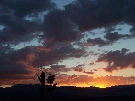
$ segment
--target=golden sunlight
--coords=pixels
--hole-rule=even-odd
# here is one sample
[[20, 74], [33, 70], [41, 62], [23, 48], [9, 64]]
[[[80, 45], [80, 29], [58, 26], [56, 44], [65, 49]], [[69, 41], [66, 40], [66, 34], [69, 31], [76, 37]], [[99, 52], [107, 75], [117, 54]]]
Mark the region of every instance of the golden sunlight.
[[5, 88], [13, 86], [11, 85], [4, 85], [0, 86], [0, 87]]
[[98, 84], [100, 85], [95, 85], [95, 87], [104, 88], [105, 88], [107, 87], [103, 84]]

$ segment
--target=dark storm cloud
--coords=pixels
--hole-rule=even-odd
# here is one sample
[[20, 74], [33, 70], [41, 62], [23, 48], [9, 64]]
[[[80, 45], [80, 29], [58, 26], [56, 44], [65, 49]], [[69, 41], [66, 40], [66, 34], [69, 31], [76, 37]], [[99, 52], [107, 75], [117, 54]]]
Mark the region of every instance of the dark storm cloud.
[[34, 35], [37, 35], [32, 33], [35, 33], [40, 32], [42, 27], [38, 22], [32, 21], [27, 20], [23, 18], [19, 18], [12, 15], [0, 15], [0, 24], [3, 25], [3, 29], [1, 30], [0, 31], [0, 43], [5, 44], [19, 44], [21, 42], [25, 42], [30, 41], [37, 36]]
[[52, 50], [45, 49], [44, 46], [42, 49], [38, 47], [34, 46], [28, 46], [24, 48], [17, 50], [12, 49], [10, 46], [1, 46], [0, 55], [1, 60], [0, 61], [0, 66], [1, 66], [0, 70], [0, 74], [1, 80], [6, 80], [25, 79], [33, 79], [36, 67], [47, 65], [52, 65], [51, 68], [53, 70], [56, 72], [62, 72], [70, 71], [70, 68], [66, 68], [66, 66], [64, 65], [53, 65], [51, 64], [55, 64], [62, 60], [74, 57], [78, 58], [82, 56], [85, 52], [81, 50], [77, 49], [74, 49], [74, 48], [70, 46], [71, 47], [62, 47], [58, 49]]
[[52, 68], [49, 68], [50, 72], [54, 72], [56, 73], [59, 72], [57, 73], [62, 72], [67, 72], [72, 71], [81, 72], [87, 74], [93, 74], [95, 73], [91, 70], [90, 72], [86, 71], [85, 70], [84, 68], [85, 64], [81, 64], [75, 67], [71, 67], [69, 68], [65, 66], [67, 65], [53, 65], [49, 66]]
[[79, 64], [78, 66], [74, 67], [72, 67], [73, 70], [77, 72], [81, 72], [87, 74], [93, 74], [95, 73], [91, 70], [90, 72], [86, 71], [85, 70], [84, 66], [86, 65], [84, 64]]
[[[78, 1], [69, 4], [65, 6], [65, 10], [53, 9], [44, 17], [44, 24], [43, 33], [44, 31], [43, 39], [50, 39], [54, 38], [57, 41], [74, 41], [81, 38], [80, 32], [103, 27], [108, 28], [112, 28], [112, 24], [114, 26], [119, 23], [123, 22], [133, 26], [131, 30], [133, 33], [134, 29], [135, 22], [134, 15], [134, 6], [135, 2], [133, 1], [125, 0], [121, 1], [111, 0], [86, 0], [82, 2], [81, 0], [76, 0]], [[51, 9], [55, 5], [49, 0], [28, 0], [30, 1], [22, 0], [2, 0], [0, 4], [1, 5], [0, 10], [4, 10], [8, 13], [4, 13], [1, 15], [6, 14], [10, 14], [11, 16], [14, 12], [15, 16], [25, 16], [34, 13]], [[27, 25], [27, 21], [22, 21], [15, 20], [16, 23], [17, 21], [20, 25], [16, 27], [13, 28], [7, 25], [6, 26], [5, 30], [11, 32], [9, 33], [14, 33], [11, 29], [15, 30], [17, 33], [23, 32], [21, 33], [26, 33], [26, 28], [24, 28], [26, 22], [26, 27], [28, 27]], [[32, 22], [34, 24], [29, 25], [29, 26], [33, 25], [32, 28], [36, 30], [38, 30], [39, 29], [35, 29], [34, 25], [41, 26]], [[19, 18], [17, 19], [21, 20], [23, 19]], [[113, 29], [110, 30], [114, 30], [114, 27]], [[29, 30], [30, 31], [33, 29]], [[34, 32], [36, 31], [31, 31]]]
[[70, 71], [70, 68], [67, 68], [66, 65], [51, 65], [50, 68], [51, 66], [50, 70], [56, 72], [54, 73], [59, 72], [66, 72]]
[[[92, 30], [92, 29], [104, 27], [108, 29], [110, 31], [115, 30], [115, 25], [121, 23], [121, 22], [126, 23], [133, 26], [133, 27], [130, 31], [134, 33], [134, 28], [135, 22], [134, 15], [134, 6], [135, 2], [133, 1], [125, 0], [121, 1], [111, 0], [86, 0], [82, 2], [81, 0], [78, 0], [65, 6], [65, 9], [61, 10], [54, 8], [55, 5], [49, 0], [28, 0], [30, 1], [22, 0], [2, 0], [0, 4], [0, 11], [2, 11], [0, 20], [1, 24], [5, 27], [0, 33], [1, 33], [1, 39], [5, 39], [7, 42], [11, 40], [16, 41], [15, 39], [20, 40], [20, 41], [24, 42], [24, 39], [27, 39], [27, 41], [35, 37], [37, 37], [30, 33], [40, 32], [44, 32], [44, 33], [41, 38], [45, 41], [47, 41], [53, 39], [54, 43], [66, 41], [71, 42], [81, 39], [83, 36], [81, 33], [84, 31]], [[32, 21], [28, 21], [25, 19], [23, 19], [19, 16], [24, 16], [32, 14], [39, 13], [43, 11], [49, 10], [52, 9], [45, 16], [44, 18], [40, 18], [44, 21], [43, 24], [43, 30], [42, 27], [42, 23], [40, 23]], [[6, 36], [10, 36], [7, 40], [6, 40]], [[33, 15], [34, 18], [37, 15]], [[102, 43], [106, 43], [103, 40]], [[13, 36], [14, 37], [16, 38], [13, 40]], [[43, 43], [46, 44], [46, 42]]]
[[84, 0], [86, 1], [77, 0], [77, 2], [75, 2], [66, 6], [65, 7], [67, 13], [68, 11], [68, 16], [70, 16], [73, 21], [77, 24], [80, 30], [88, 30], [96, 28], [105, 27], [110, 26], [117, 23], [121, 21], [123, 16], [123, 6], [127, 4], [127, 3], [129, 4], [127, 0], [121, 1], [111, 0], [107, 1], [109, 0]]
[[2, 0], [0, 3], [1, 6], [3, 6], [7, 7], [13, 11], [16, 16], [22, 17], [28, 15], [37, 13], [45, 11], [50, 9], [54, 7], [55, 6], [52, 2], [51, 4], [51, 0]]
[[[95, 53], [94, 51], [90, 51], [88, 54], [92, 56], [96, 56], [101, 54], [99, 53]], [[99, 49], [98, 51], [100, 51]]]
[[125, 48], [124, 47], [121, 51], [117, 50], [115, 51], [111, 51], [105, 54], [102, 54], [97, 60], [97, 62], [106, 62], [107, 63], [107, 67], [104, 68], [105, 71], [110, 72], [114, 72], [112, 71], [117, 70], [129, 68], [135, 68], [135, 61], [134, 60], [135, 56], [135, 52], [128, 52], [129, 50]]
[[84, 72], [84, 68], [80, 67], [76, 67], [75, 66], [74, 71], [80, 72]]
[[89, 64], [90, 66], [95, 64], [96, 63], [92, 62]]
[[[37, 16], [33, 14], [40, 14], [40, 13], [51, 9], [54, 8], [55, 5], [49, 0], [2, 0], [0, 3], [0, 26], [3, 26], [2, 30], [0, 30], [0, 44], [18, 44], [22, 42], [27, 42], [32, 40], [32, 39], [37, 37], [37, 33], [43, 32], [42, 31], [42, 23], [38, 22], [38, 21], [31, 18], [30, 17], [26, 18], [24, 17], [27, 16], [32, 15], [36, 20]], [[41, 17], [40, 19], [42, 19]]]
[[75, 67], [72, 67], [73, 70], [79, 72], [84, 72], [85, 71], [84, 68], [85, 64], [80, 64]]
[[97, 45], [101, 47], [102, 46], [106, 46], [111, 45], [116, 41], [120, 39], [125, 39], [132, 38], [133, 35], [125, 34], [118, 34], [118, 32], [113, 32], [115, 33], [106, 33], [104, 36], [104, 38], [107, 40], [100, 39], [102, 38], [97, 38], [93, 39], [89, 38], [87, 39], [87, 43], [89, 43], [93, 46]]
[[85, 55], [85, 50], [81, 49], [72, 48], [74, 47], [72, 45], [68, 45], [64, 44], [62, 45], [61, 45], [57, 47], [50, 49], [50, 51], [46, 52], [44, 50], [40, 50], [39, 48], [39, 51], [35, 53], [35, 59], [32, 63], [32, 65], [37, 66], [43, 65], [47, 66], [45, 65], [50, 65], [55, 64], [63, 60], [75, 57], [75, 58], [79, 58]]
[[48, 37], [46, 38], [51, 39], [53, 38], [55, 41], [63, 42], [64, 41], [74, 41], [79, 39], [83, 36], [80, 35], [80, 31], [78, 30], [76, 25], [72, 22], [70, 20], [66, 15], [64, 11], [57, 9], [55, 9], [51, 11], [45, 16], [44, 23], [44, 28], [43, 26], [44, 32], [44, 37]]
[[95, 73], [93, 71], [87, 72], [89, 71], [85, 71], [82, 73], [89, 74], [93, 75]]
[[0, 49], [1, 47], [0, 54], [0, 60], [1, 58], [0, 63], [0, 81], [7, 80], [15, 80], [24, 79], [28, 79], [32, 78], [31, 74], [33, 73], [33, 70], [30, 68], [29, 67], [27, 64], [30, 59], [28, 58], [30, 57], [28, 57], [31, 52], [34, 48], [35, 47], [28, 47], [18, 50], [17, 51], [13, 49], [8, 46], [1, 46]]
[[109, 33], [113, 31], [115, 31], [115, 27], [109, 27], [105, 29], [104, 33]]
[[112, 42], [103, 40], [104, 39], [98, 38], [92, 39], [88, 38], [87, 41], [88, 44], [89, 42], [92, 46], [97, 45], [101, 47], [102, 46], [107, 46], [111, 44], [112, 44]]
[[[115, 31], [115, 26], [120, 23], [126, 23], [133, 26], [134, 27], [134, 10], [130, 9], [135, 7], [133, 7], [134, 2], [126, 0], [121, 1], [111, 0], [86, 0], [84, 1], [78, 0], [74, 2], [67, 5], [66, 5], [64, 10], [54, 9], [45, 16], [44, 25], [44, 33], [43, 37], [47, 37], [45, 38], [50, 39], [56, 40], [53, 42], [56, 42], [69, 41], [69, 42], [78, 40], [84, 36], [79, 35], [81, 34], [80, 33], [90, 30], [98, 28], [103, 28], [103, 26], [106, 30], [106, 37], [107, 39], [109, 35], [108, 32]], [[89, 39], [89, 42], [92, 42], [93, 45], [97, 45], [101, 46], [113, 44], [112, 43], [111, 41], [117, 40], [123, 38], [129, 38], [134, 36], [134, 34], [128, 36], [128, 34], [124, 35], [120, 34], [115, 34], [114, 32], [114, 36], [117, 35], [118, 39], [114, 39], [107, 41], [105, 41], [99, 38], [93, 39]], [[131, 16], [127, 16], [129, 15], [129, 11], [128, 13], [129, 10], [131, 14], [132, 12]], [[133, 29], [133, 28], [131, 29], [132, 31]], [[132, 19], [129, 18], [131, 17]]]
[[123, 38], [128, 38], [132, 35], [124, 34], [126, 35], [120, 34], [117, 33], [119, 32], [116, 32], [112, 33], [106, 33], [106, 35], [104, 37], [108, 40], [112, 42]]
[[[0, 78], [1, 76], [1, 82], [5, 80], [11, 80], [12, 83], [12, 80], [18, 80], [29, 79], [33, 79], [34, 76], [33, 73], [36, 72], [35, 68], [33, 67], [37, 67], [43, 65], [50, 65], [58, 63], [60, 61], [65, 60], [63, 59], [74, 58], [72, 57], [78, 58], [84, 55], [86, 50], [73, 48], [73, 46], [65, 43], [57, 43], [54, 47], [50, 48], [34, 46], [31, 46], [25, 47], [21, 49], [17, 50], [11, 49], [10, 45], [4, 46], [1, 45], [1, 54], [0, 58], [4, 60], [1, 60], [0, 65], [2, 66], [1, 69], [1, 73]], [[62, 69], [61, 67], [61, 71], [70, 71], [66, 68]], [[52, 68], [54, 69], [54, 65]], [[16, 32], [15, 34], [17, 34]], [[24, 40], [26, 40], [25, 38]], [[25, 36], [25, 33], [24, 34]], [[20, 39], [19, 40], [20, 42]], [[56, 69], [56, 66], [55, 67]]]
[[65, 6], [65, 10], [72, 21], [78, 26], [79, 30], [84, 31], [93, 29], [97, 28], [101, 28], [104, 27], [108, 29], [110, 27], [111, 29], [113, 25], [114, 28], [110, 30], [112, 31], [116, 28], [114, 26], [122, 22], [122, 23], [126, 23], [133, 26], [134, 27], [130, 30], [133, 31], [134, 31], [135, 21], [135, 17], [134, 19], [135, 13], [134, 14], [135, 10], [134, 4], [135, 6], [135, 1], [125, 0], [119, 0], [121, 1], [115, 0], [87, 0], [83, 1], [81, 0], [77, 0], [77, 1], [71, 4]]

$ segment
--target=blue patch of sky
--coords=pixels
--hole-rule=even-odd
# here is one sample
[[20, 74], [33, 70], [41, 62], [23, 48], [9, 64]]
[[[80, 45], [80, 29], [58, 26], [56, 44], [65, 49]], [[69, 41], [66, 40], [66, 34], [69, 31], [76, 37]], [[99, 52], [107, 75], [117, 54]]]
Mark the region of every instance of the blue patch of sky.
[[6, 27], [4, 25], [0, 25], [0, 30], [4, 29]]
[[[121, 34], [131, 34], [130, 29], [133, 27], [131, 25], [125, 24], [120, 24], [116, 26], [116, 31]], [[115, 32], [114, 30], [113, 32]]]
[[43, 23], [44, 19], [44, 16], [50, 11], [45, 11], [43, 12], [42, 12], [38, 14], [35, 16], [33, 16], [29, 15], [25, 17], [25, 20], [34, 21], [38, 22], [39, 23]]
[[28, 42], [22, 42], [17, 45], [16, 45], [11, 48], [14, 48], [15, 50], [23, 48], [27, 46], [42, 46], [42, 42], [41, 44], [37, 38], [33, 39], [32, 41]]
[[72, 1], [77, 1], [75, 0], [50, 0], [53, 2], [57, 5], [58, 9], [64, 9], [64, 6], [68, 4], [74, 2]]

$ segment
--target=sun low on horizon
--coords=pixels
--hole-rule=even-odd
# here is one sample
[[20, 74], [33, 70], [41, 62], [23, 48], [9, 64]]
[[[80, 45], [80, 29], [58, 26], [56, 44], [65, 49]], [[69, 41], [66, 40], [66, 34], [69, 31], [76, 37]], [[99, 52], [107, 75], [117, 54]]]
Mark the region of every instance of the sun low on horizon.
[[57, 82], [59, 87], [60, 86], [93, 87], [103, 88], [120, 85], [130, 85], [135, 84], [135, 19], [135, 8], [134, 10], [135, 1], [131, 0], [124, 0], [120, 1], [116, 0], [83, 0], [40, 0], [41, 1], [33, 0], [24, 1], [16, 0], [8, 0], [0, 2], [0, 87], [4, 88], [19, 84], [40, 84], [37, 78], [41, 71], [46, 71], [46, 78], [50, 73], [55, 75], [55, 82]]

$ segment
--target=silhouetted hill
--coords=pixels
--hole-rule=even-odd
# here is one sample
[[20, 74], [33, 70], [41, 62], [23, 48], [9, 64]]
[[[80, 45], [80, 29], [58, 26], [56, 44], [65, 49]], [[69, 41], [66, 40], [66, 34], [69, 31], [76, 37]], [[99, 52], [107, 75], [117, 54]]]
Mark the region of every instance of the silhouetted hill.
[[[120, 86], [116, 86], [108, 88], [100, 89], [102, 88], [90, 87], [83, 88], [70, 86], [57, 87], [55, 91], [53, 93], [53, 100], [51, 101], [75, 101], [77, 100], [82, 101], [80, 100], [89, 101], [135, 101], [135, 85], [122, 85]], [[0, 88], [0, 101], [40, 101], [40, 96], [39, 85], [28, 85], [18, 84], [20, 85], [15, 85], [9, 88]], [[45, 90], [45, 99], [49, 99], [49, 94], [46, 88]]]

